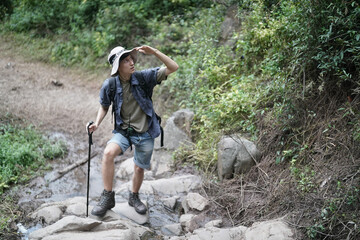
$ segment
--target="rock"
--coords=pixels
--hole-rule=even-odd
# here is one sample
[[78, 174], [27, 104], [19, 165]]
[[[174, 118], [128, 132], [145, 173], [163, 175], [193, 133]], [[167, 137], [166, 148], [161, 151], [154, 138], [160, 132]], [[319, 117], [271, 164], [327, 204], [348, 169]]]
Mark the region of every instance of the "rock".
[[[108, 210], [103, 217], [99, 217], [91, 214], [89, 214], [89, 218], [93, 218], [92, 219], [104, 222], [111, 222], [119, 220], [123, 218], [113, 211], [112, 210]], [[89, 206], [89, 211], [90, 213], [93, 207], [94, 206]]]
[[[238, 226], [240, 227], [236, 227], [227, 229], [215, 228], [216, 227], [205, 228], [201, 228], [194, 231], [193, 235], [192, 235], [186, 239], [193, 240], [235, 240], [233, 239], [240, 240], [246, 240], [243, 238], [244, 232], [247, 228], [242, 226]], [[256, 240], [264, 240], [266, 239], [259, 238]]]
[[220, 36], [220, 41], [221, 45], [230, 46], [234, 46], [236, 40], [233, 36], [234, 32], [238, 31], [240, 26], [239, 18], [237, 16], [238, 11], [237, 8], [237, 4], [234, 4], [228, 8], [227, 11], [226, 15], [223, 22], [222, 21]]
[[[115, 207], [110, 210], [109, 209], [103, 217], [99, 217], [92, 215], [90, 215], [91, 218], [99, 221], [108, 222], [124, 219], [127, 219], [133, 221], [134, 223], [142, 225], [148, 222], [148, 217], [149, 219], [148, 213], [143, 215], [137, 213], [133, 207], [129, 206], [127, 202], [123, 203], [116, 203]], [[147, 206], [147, 202], [143, 201], [146, 206]]]
[[39, 239], [43, 239], [44, 237], [53, 235], [53, 234], [62, 232], [71, 231], [88, 231], [101, 224], [101, 221], [99, 221], [89, 218], [82, 218], [74, 216], [67, 216], [53, 224], [46, 227], [33, 232], [29, 234], [29, 239], [33, 239], [35, 240]]
[[41, 207], [32, 214], [31, 217], [34, 219], [38, 219], [43, 218], [45, 222], [45, 223], [50, 224], [55, 222], [59, 220], [61, 217], [63, 213], [63, 212], [60, 206], [55, 205], [53, 206], [49, 206], [41, 208]]
[[[179, 220], [180, 224], [184, 230], [185, 232], [189, 232], [189, 231], [193, 230], [192, 225], [195, 224], [191, 221], [197, 216], [193, 214], [184, 214], [182, 215], [181, 215]], [[196, 226], [197, 228], [197, 225]]]
[[134, 170], [134, 163], [133, 159], [134, 159], [133, 157], [126, 160], [121, 163], [118, 170], [116, 174], [116, 178], [117, 177], [121, 179], [130, 180], [133, 174]]
[[[166, 195], [171, 195], [173, 196], [181, 194], [179, 193], [184, 193], [195, 190], [199, 189], [201, 185], [201, 181], [200, 177], [193, 175], [184, 175], [182, 176], [177, 176], [172, 178], [144, 181], [140, 189], [140, 193], [145, 194], [152, 194], [156, 193]], [[125, 192], [127, 193], [131, 187], [131, 183], [130, 182], [123, 184], [115, 190], [116, 194], [120, 194]]]
[[[166, 125], [164, 129], [164, 147], [168, 150], [173, 150], [177, 149], [182, 145], [187, 145], [191, 144], [190, 128], [194, 115], [194, 113], [189, 110], [180, 110], [176, 112], [166, 121]], [[160, 148], [160, 138], [155, 139], [155, 149]]]
[[67, 207], [65, 213], [67, 215], [84, 216], [86, 215], [86, 204], [81, 202], [73, 204], [72, 204]]
[[205, 198], [200, 195], [201, 194], [195, 193], [188, 193], [187, 197], [185, 198], [185, 202], [186, 202], [190, 209], [195, 209], [199, 211], [203, 211], [208, 204], [210, 202]]
[[73, 197], [75, 198], [71, 198], [64, 200], [66, 201], [51, 202], [45, 203], [40, 206], [38, 210], [45, 207], [54, 206], [60, 206], [66, 208], [71, 205], [73, 204], [84, 203], [86, 204], [86, 197]]
[[[262, 222], [254, 223], [252, 227], [248, 228], [243, 226], [240, 226], [232, 228], [225, 228], [209, 227], [201, 228], [194, 230], [192, 234], [189, 233], [184, 236], [186, 237], [173, 237], [169, 240], [180, 240], [184, 239], [189, 240], [231, 240], [235, 239], [238, 240], [293, 240], [295, 239], [293, 235], [292, 230], [280, 219]], [[190, 221], [191, 221], [195, 218], [193, 216]]]
[[59, 87], [63, 86], [63, 83], [62, 83], [57, 80], [53, 80], [52, 79], [51, 84], [57, 87]]
[[182, 199], [181, 197], [181, 206], [185, 214], [188, 214], [190, 210], [190, 209], [187, 203], [186, 198], [187, 197], [183, 197]]
[[134, 237], [130, 229], [110, 229], [110, 230], [98, 232], [67, 232], [49, 236], [41, 239], [44, 240], [75, 240], [73, 239], [82, 240], [114, 240], [112, 239], [121, 240], [131, 240], [140, 239], [135, 237]]
[[[135, 222], [136, 223], [141, 225], [147, 223], [149, 218], [148, 213], [143, 215], [139, 214], [135, 211], [134, 207], [128, 206], [130, 205], [126, 202], [124, 203], [117, 203], [115, 207], [111, 210], [115, 212], [115, 213], [125, 217]], [[143, 200], [142, 201], [147, 207], [147, 202]]]
[[218, 145], [218, 175], [221, 180], [225, 178], [231, 178], [235, 174], [244, 173], [250, 170], [250, 169], [255, 163], [253, 159], [254, 157], [256, 161], [260, 161], [261, 154], [254, 143], [247, 140], [243, 138], [239, 138], [235, 136], [228, 137], [223, 137]]
[[223, 222], [220, 218], [219, 220], [214, 220], [209, 222], [205, 224], [205, 228], [214, 227], [220, 228], [222, 226]]
[[16, 224], [16, 225], [18, 229], [18, 233], [20, 233], [24, 235], [25, 234], [27, 234], [28, 230], [20, 223]]
[[[149, 228], [138, 225], [138, 223], [134, 223], [130, 220], [122, 219], [115, 207], [115, 211], [109, 210], [103, 218], [99, 218], [91, 215], [89, 218], [82, 218], [74, 216], [67, 216], [55, 223], [51, 225], [33, 232], [29, 237], [30, 240], [35, 240], [39, 239], [46, 240], [61, 240], [84, 239], [89, 240], [94, 239], [124, 239], [128, 240], [137, 239], [148, 239], [142, 237], [154, 234]], [[140, 216], [131, 207], [133, 217], [137, 215]], [[120, 208], [126, 208], [126, 206], [117, 206]]]
[[[130, 229], [134, 238], [131, 239], [141, 239], [141, 237], [150, 233], [152, 233], [152, 231], [148, 228], [137, 224], [132, 221], [125, 219], [118, 219], [120, 220], [116, 220], [108, 222], [104, 222], [100, 225], [94, 228], [93, 231], [97, 232], [98, 231], [107, 231], [110, 229]], [[112, 211], [111, 211], [111, 212], [115, 213]]]
[[167, 208], [171, 210], [174, 210], [176, 206], [177, 200], [180, 198], [177, 196], [172, 196], [174, 197], [165, 198], [161, 199], [162, 203], [164, 204], [165, 208]]
[[170, 224], [166, 225], [162, 228], [162, 232], [163, 232], [167, 235], [171, 235], [180, 236], [182, 232], [182, 228], [180, 223], [176, 223], [174, 224]]
[[53, 234], [49, 236], [47, 236], [42, 240], [71, 240], [76, 239], [80, 240], [84, 239], [89, 240], [95, 240], [99, 239], [110, 240], [116, 239], [117, 240], [130, 240], [147, 239], [146, 236], [152, 234], [149, 228], [144, 227], [134, 224], [129, 221], [125, 220], [116, 220], [118, 221], [107, 222], [103, 222], [89, 231], [84, 232], [74, 231], [70, 231]]
[[192, 232], [197, 229], [201, 227], [203, 224], [205, 220], [205, 216], [204, 214], [200, 214], [198, 215], [197, 215], [191, 219], [188, 225], [189, 226], [186, 226], [185, 230], [189, 232]]
[[179, 221], [182, 226], [185, 226], [185, 223], [191, 221], [191, 219], [195, 217], [195, 215], [193, 214], [183, 214], [182, 216], [181, 214]]
[[85, 216], [86, 212], [86, 198], [84, 197], [74, 197], [76, 198], [71, 198], [64, 201], [56, 202], [45, 203], [41, 205], [38, 209], [35, 210], [31, 216], [33, 217], [31, 218], [38, 219], [43, 218], [46, 223], [49, 224], [53, 223], [57, 221], [62, 217], [63, 213], [67, 214], [68, 215]]
[[15, 68], [15, 64], [11, 62], [8, 62], [5, 66], [6, 69], [14, 69]]
[[172, 152], [161, 149], [155, 149], [153, 152], [151, 163], [153, 175], [155, 178], [159, 178], [170, 177], [172, 173], [171, 174], [171, 170], [174, 164], [174, 162], [172, 158]]
[[[192, 234], [188, 232], [185, 236], [177, 237], [172, 237], [168, 240], [247, 240], [243, 237], [244, 233], [247, 228], [242, 226], [239, 226], [239, 227], [224, 229], [213, 227], [206, 228], [202, 228], [195, 230]], [[260, 239], [260, 238], [257, 240], [266, 240], [264, 239]]]
[[274, 219], [276, 220], [272, 220], [263, 222], [254, 223], [251, 227], [246, 230], [245, 235], [245, 239], [248, 240], [256, 240], [260, 239], [273, 240], [293, 240], [295, 239], [292, 231], [281, 219]]
[[[131, 180], [133, 175], [134, 169], [134, 159], [135, 158], [131, 157], [122, 162], [121, 163], [115, 175], [118, 178], [122, 180]], [[153, 178], [153, 173], [149, 171], [146, 170], [145, 172], [144, 179], [147, 180], [152, 180]], [[152, 165], [153, 165], [152, 161], [151, 164]]]
[[174, 122], [177, 127], [187, 134], [188, 137], [191, 138], [191, 124], [193, 120], [194, 116], [194, 112], [188, 109], [181, 109], [183, 110], [179, 110], [174, 113], [173, 114], [174, 118]]

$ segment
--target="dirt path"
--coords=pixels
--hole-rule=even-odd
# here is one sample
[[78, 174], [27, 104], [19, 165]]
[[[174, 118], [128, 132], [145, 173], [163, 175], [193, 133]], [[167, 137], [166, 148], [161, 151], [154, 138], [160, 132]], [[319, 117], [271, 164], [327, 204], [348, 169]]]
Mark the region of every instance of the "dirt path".
[[[5, 43], [0, 46], [0, 112], [2, 115], [10, 113], [15, 116], [26, 120], [43, 130], [53, 132], [60, 132], [71, 135], [79, 141], [86, 141], [87, 137], [84, 127], [89, 120], [94, 120], [99, 106], [98, 99], [98, 92], [103, 79], [97, 79], [99, 76], [90, 75], [73, 70], [62, 68], [39, 62], [28, 61], [18, 56], [14, 56], [14, 50], [9, 43]], [[110, 114], [108, 114], [99, 130], [94, 137], [103, 144], [105, 140], [111, 135], [111, 131]], [[106, 78], [106, 72], [102, 75]]]

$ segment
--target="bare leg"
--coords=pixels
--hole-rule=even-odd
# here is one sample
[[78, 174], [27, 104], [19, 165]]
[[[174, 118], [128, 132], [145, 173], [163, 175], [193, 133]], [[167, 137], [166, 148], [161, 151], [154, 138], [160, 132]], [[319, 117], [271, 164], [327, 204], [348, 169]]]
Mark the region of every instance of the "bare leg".
[[137, 193], [138, 193], [143, 181], [144, 177], [144, 169], [141, 168], [136, 165], [134, 165], [134, 172], [132, 182], [132, 192]]
[[113, 182], [114, 174], [114, 161], [115, 157], [121, 154], [121, 149], [117, 144], [113, 143], [109, 143], [106, 147], [104, 151], [104, 153], [102, 161], [102, 176], [104, 185], [104, 189], [107, 191], [112, 191]]

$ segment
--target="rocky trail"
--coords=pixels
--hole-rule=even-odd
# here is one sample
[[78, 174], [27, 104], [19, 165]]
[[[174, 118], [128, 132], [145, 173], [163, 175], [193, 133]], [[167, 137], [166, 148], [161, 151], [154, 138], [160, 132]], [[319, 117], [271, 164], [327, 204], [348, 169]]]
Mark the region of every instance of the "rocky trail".
[[[53, 170], [42, 177], [35, 178], [26, 186], [20, 188], [22, 195], [18, 204], [27, 211], [31, 221], [17, 224], [23, 239], [46, 240], [88, 239], [174, 239], [222, 239], [256, 240], [263, 239], [294, 239], [292, 229], [281, 219], [257, 223], [249, 227], [241, 226], [224, 227], [224, 219], [212, 212], [214, 204], [202, 189], [202, 180], [200, 175], [191, 168], [174, 171], [172, 153], [182, 144], [190, 144], [189, 129], [193, 114], [190, 110], [179, 110], [168, 119], [165, 125], [165, 148], [160, 148], [158, 142], [154, 152], [151, 171], [147, 171], [139, 196], [149, 207], [148, 215], [139, 215], [127, 204], [128, 190], [130, 185], [133, 168], [132, 153], [128, 152], [116, 159], [114, 190], [116, 194], [116, 206], [101, 219], [93, 216], [86, 217], [86, 194], [88, 139], [85, 129], [86, 122], [95, 118], [98, 107], [98, 91], [106, 74], [93, 75], [38, 62], [31, 62], [14, 55], [10, 45], [5, 44], [0, 47], [0, 114], [10, 113], [30, 123], [42, 130], [51, 138], [65, 140], [69, 151], [66, 157], [52, 162]], [[96, 202], [102, 190], [102, 182], [100, 174], [102, 151], [111, 134], [112, 126], [109, 113], [98, 131], [94, 132], [92, 152], [94, 156], [91, 160], [90, 187], [90, 200], [89, 213]], [[66, 169], [73, 165], [72, 169]]]

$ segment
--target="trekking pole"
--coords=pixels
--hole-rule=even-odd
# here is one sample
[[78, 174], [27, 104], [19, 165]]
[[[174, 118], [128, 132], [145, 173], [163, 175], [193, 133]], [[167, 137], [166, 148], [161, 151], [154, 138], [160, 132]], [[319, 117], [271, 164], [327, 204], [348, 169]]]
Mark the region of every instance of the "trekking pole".
[[87, 130], [89, 138], [89, 142], [88, 159], [88, 166], [87, 183], [87, 202], [86, 213], [86, 217], [88, 217], [88, 213], [89, 199], [89, 189], [90, 173], [90, 167], [91, 151], [91, 145], [93, 144], [92, 139], [92, 133], [89, 132], [89, 127], [95, 122], [91, 121], [90, 121], [87, 126]]

